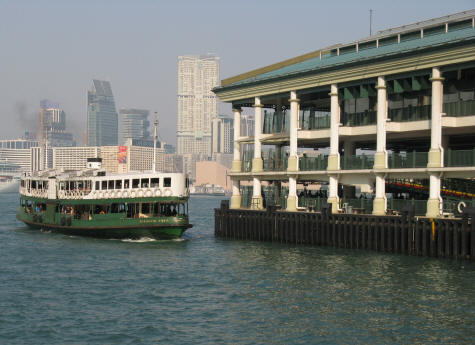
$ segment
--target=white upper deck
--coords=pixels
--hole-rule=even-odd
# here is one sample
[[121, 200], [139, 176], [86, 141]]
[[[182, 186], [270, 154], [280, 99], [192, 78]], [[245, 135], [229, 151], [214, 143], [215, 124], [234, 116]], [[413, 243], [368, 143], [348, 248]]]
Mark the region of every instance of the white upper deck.
[[159, 197], [188, 197], [189, 193], [188, 188], [188, 180], [184, 174], [180, 173], [131, 172], [123, 174], [108, 174], [104, 170], [96, 169], [86, 169], [70, 171], [48, 170], [25, 175], [21, 177], [20, 192], [21, 195], [53, 199], [97, 199]]

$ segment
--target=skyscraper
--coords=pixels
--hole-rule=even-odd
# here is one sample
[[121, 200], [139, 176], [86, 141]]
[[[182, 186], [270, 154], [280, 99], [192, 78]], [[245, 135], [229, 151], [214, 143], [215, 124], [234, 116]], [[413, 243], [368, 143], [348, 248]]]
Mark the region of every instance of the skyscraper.
[[116, 110], [115, 103], [110, 84], [108, 81], [93, 80], [93, 84], [92, 88], [88, 93], [87, 133], [87, 146], [113, 146], [118, 144], [118, 116]]
[[234, 120], [230, 117], [225, 115], [220, 115], [212, 120], [212, 151], [213, 155], [216, 153], [223, 153], [228, 154], [233, 153], [233, 146], [234, 142], [233, 135], [234, 137], [233, 128], [233, 124]]
[[178, 57], [178, 110], [177, 133], [177, 154], [183, 154], [188, 153], [203, 154], [207, 156], [211, 156], [211, 138], [212, 134], [211, 125], [212, 120], [217, 117], [217, 98], [211, 90], [219, 84], [219, 58], [212, 55], [199, 56], [188, 55]]
[[146, 139], [150, 137], [149, 128], [150, 123], [148, 119], [149, 114], [149, 110], [135, 109], [120, 109], [119, 113], [118, 130], [118, 139], [119, 145], [125, 145], [127, 139]]
[[59, 104], [45, 99], [40, 102], [40, 127], [38, 133], [38, 137], [40, 146], [54, 147], [63, 146], [74, 146], [73, 134], [66, 132], [66, 113], [60, 108]]

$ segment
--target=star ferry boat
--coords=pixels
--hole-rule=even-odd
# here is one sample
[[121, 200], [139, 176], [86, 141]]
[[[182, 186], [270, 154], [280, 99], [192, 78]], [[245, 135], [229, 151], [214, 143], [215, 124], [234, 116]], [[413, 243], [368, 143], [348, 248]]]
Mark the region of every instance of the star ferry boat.
[[21, 177], [20, 186], [20, 202], [16, 218], [33, 228], [61, 232], [66, 234], [88, 236], [104, 238], [131, 239], [143, 238], [168, 239], [179, 238], [185, 230], [192, 227], [188, 217], [189, 182], [185, 175], [180, 173], [134, 172], [123, 174], [110, 174], [101, 169], [101, 159], [88, 159], [87, 168], [82, 170], [67, 171], [61, 170], [50, 170], [27, 174]]

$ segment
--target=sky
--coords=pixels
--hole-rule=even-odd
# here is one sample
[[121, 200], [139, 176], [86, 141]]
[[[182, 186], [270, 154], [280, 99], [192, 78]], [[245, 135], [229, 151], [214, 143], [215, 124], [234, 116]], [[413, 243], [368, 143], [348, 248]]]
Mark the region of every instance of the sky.
[[[21, 137], [26, 129], [34, 129], [37, 124], [40, 100], [45, 98], [59, 103], [66, 113], [68, 130], [74, 134], [78, 144], [82, 144], [82, 134], [85, 130], [87, 111], [87, 90], [91, 88], [93, 78], [111, 81], [117, 109], [130, 107], [149, 109], [152, 115], [157, 110], [160, 119], [159, 132], [162, 139], [174, 145], [176, 140], [177, 96], [177, 57], [181, 55], [194, 55], [212, 53], [220, 57], [220, 80], [225, 78], [338, 43], [348, 43], [369, 35], [369, 10], [373, 9], [373, 32], [475, 8], [475, 2], [462, 0], [453, 1], [425, 0], [374, 1], [260, 0], [185, 0], [163, 1], [141, 0], [0, 0], [0, 139]], [[220, 113], [231, 114], [231, 107], [227, 104], [220, 104]]]

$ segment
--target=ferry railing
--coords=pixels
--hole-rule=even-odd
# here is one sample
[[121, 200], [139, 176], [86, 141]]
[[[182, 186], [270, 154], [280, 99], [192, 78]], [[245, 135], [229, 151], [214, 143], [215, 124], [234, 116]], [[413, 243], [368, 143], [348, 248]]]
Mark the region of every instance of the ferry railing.
[[374, 165], [374, 156], [372, 155], [366, 155], [362, 154], [364, 155], [345, 155], [341, 156], [341, 169], [346, 170], [368, 169], [372, 169]]
[[460, 167], [475, 166], [475, 149], [469, 150], [453, 150], [449, 149], [445, 151], [444, 160], [444, 165], [448, 167]]
[[392, 169], [405, 168], [418, 168], [427, 167], [428, 159], [428, 152], [418, 152], [414, 151], [412, 152], [403, 153], [399, 153], [393, 152], [388, 155], [388, 167]]

